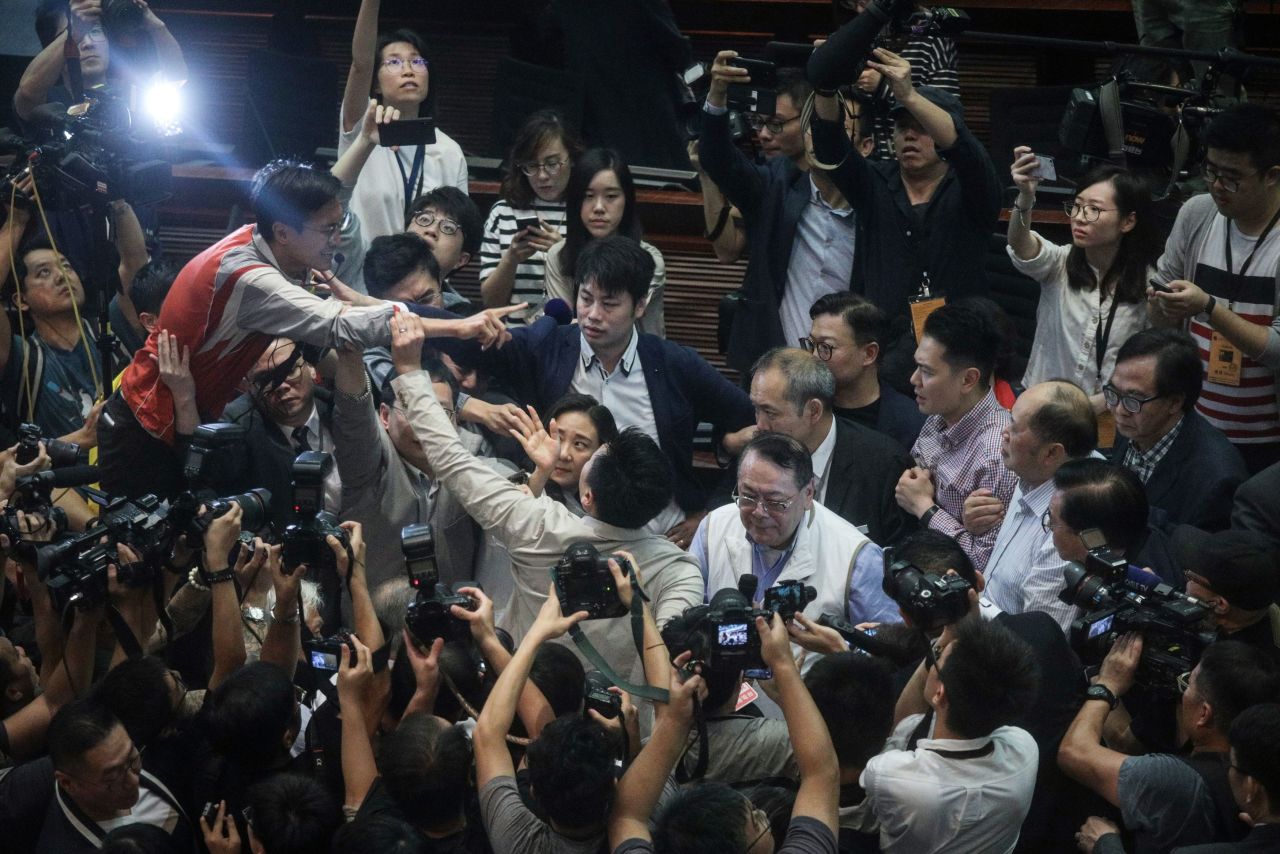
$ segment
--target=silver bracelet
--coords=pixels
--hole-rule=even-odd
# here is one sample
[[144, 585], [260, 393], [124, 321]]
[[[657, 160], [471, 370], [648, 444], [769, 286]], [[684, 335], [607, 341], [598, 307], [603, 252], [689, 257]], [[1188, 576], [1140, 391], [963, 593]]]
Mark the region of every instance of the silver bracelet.
[[199, 591], [208, 592], [211, 588], [199, 582], [199, 566], [192, 568], [188, 574], [188, 584]]
[[271, 622], [287, 625], [298, 625], [300, 622], [300, 617], [295, 609], [290, 609], [290, 617], [287, 619], [278, 617], [275, 612], [275, 607], [273, 607], [271, 613]]

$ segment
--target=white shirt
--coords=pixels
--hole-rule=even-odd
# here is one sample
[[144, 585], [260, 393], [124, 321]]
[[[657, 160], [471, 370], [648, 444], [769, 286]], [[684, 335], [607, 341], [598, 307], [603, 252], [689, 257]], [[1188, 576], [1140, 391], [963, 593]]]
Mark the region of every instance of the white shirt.
[[132, 824], [145, 824], [154, 826], [169, 834], [173, 832], [179, 819], [179, 814], [168, 802], [147, 787], [143, 786], [139, 788], [139, 799], [125, 815], [96, 822], [105, 834], [117, 828]]
[[1149, 325], [1145, 301], [1120, 304], [1116, 311], [1100, 371], [1096, 359], [1098, 329], [1105, 329], [1114, 294], [1103, 300], [1098, 286], [1088, 291], [1072, 289], [1068, 284], [1066, 261], [1071, 247], [1057, 245], [1032, 232], [1039, 241], [1040, 251], [1034, 258], [1027, 260], [1018, 259], [1011, 246], [1007, 250], [1015, 268], [1041, 284], [1035, 335], [1023, 383], [1026, 388], [1049, 379], [1062, 378], [1073, 381], [1091, 395], [1098, 394], [1114, 370], [1117, 351], [1128, 338]]
[[[370, 155], [357, 180], [350, 202], [350, 208], [359, 218], [364, 240], [370, 243], [375, 237], [400, 233], [405, 230], [405, 178], [411, 174], [419, 146], [402, 146], [398, 152], [378, 145]], [[435, 144], [424, 146], [424, 161], [418, 180], [414, 183], [408, 200], [441, 186], [454, 186], [467, 194], [469, 187], [466, 161], [459, 144], [437, 127]], [[338, 150], [341, 157], [359, 136], [361, 123], [358, 119], [350, 133], [340, 131]], [[403, 176], [396, 160], [403, 166]]]
[[799, 220], [789, 262], [780, 310], [785, 346], [798, 347], [800, 338], [808, 336], [811, 327], [810, 308], [817, 299], [826, 294], [848, 290], [853, 265], [855, 244], [854, 216], [852, 209], [836, 210], [824, 200], [810, 175], [810, 198]]
[[836, 437], [836, 427], [834, 417], [826, 436], [812, 455], [812, 465], [817, 484], [815, 499], [824, 505], [828, 486], [828, 478]]
[[[914, 750], [903, 749], [923, 716], [916, 714], [901, 720], [886, 744], [885, 751], [869, 760], [859, 781], [880, 824], [880, 843], [883, 854], [931, 854], [935, 852], [982, 852], [986, 854], [1006, 854], [1013, 851], [1031, 803], [1038, 766], [1038, 747], [1029, 733], [1017, 727], [1000, 727], [987, 737], [972, 739], [920, 739]], [[991, 748], [985, 755], [957, 757], [957, 753], [982, 751]]]
[[[313, 402], [311, 411], [307, 421], [301, 426], [305, 428], [307, 441], [310, 450], [334, 454], [334, 441], [329, 429], [320, 419], [318, 409]], [[341, 480], [335, 456], [334, 463], [325, 476], [324, 485], [324, 509], [336, 515], [340, 513], [342, 491]], [[296, 455], [301, 452], [301, 446], [294, 438], [293, 433], [295, 428], [273, 422]]]

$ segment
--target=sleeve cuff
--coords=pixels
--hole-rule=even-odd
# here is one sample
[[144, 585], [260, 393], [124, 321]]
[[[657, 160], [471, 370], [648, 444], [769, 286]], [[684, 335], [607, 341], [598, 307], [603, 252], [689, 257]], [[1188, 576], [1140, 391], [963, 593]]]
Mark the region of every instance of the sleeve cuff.
[[717, 106], [713, 105], [708, 101], [704, 101], [703, 109], [707, 114], [715, 116], [721, 116], [727, 114], [729, 111], [727, 106]]

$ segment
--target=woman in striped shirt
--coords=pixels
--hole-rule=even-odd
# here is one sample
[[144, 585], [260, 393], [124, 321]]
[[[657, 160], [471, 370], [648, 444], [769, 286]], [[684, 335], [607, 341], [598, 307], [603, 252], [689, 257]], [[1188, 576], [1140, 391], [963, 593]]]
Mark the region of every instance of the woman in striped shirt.
[[[538, 313], [542, 303], [546, 252], [563, 239], [565, 232], [565, 194], [573, 163], [582, 152], [581, 143], [559, 114], [551, 110], [541, 110], [531, 115], [517, 135], [507, 165], [507, 173], [501, 188], [502, 196], [492, 207], [485, 226], [481, 254], [481, 293], [486, 308], [529, 302], [530, 308], [507, 317], [509, 322], [523, 323]], [[537, 226], [529, 226], [528, 222], [537, 219]]]

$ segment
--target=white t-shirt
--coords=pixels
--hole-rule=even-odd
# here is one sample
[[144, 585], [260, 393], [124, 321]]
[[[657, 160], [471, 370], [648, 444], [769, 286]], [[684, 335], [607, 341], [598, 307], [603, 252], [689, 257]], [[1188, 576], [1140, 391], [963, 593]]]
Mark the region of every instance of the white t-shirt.
[[180, 816], [167, 801], [146, 787], [140, 787], [139, 792], [139, 799], [127, 814], [118, 817], [97, 822], [98, 826], [107, 834], [115, 828], [137, 823], [151, 825], [161, 829], [167, 833], [173, 833]]
[[1117, 308], [1106, 344], [1103, 361], [1099, 371], [1096, 354], [1099, 328], [1105, 330], [1114, 295], [1109, 295], [1104, 301], [1098, 287], [1087, 291], [1070, 288], [1065, 265], [1071, 247], [1058, 245], [1033, 232], [1040, 242], [1040, 251], [1032, 260], [1019, 259], [1011, 247], [1006, 247], [1015, 269], [1038, 281], [1041, 287], [1035, 335], [1023, 382], [1024, 388], [1055, 378], [1070, 379], [1090, 394], [1099, 394], [1114, 370], [1117, 351], [1132, 335], [1146, 328], [1149, 324], [1145, 300], [1134, 303], [1121, 303]]
[[[404, 232], [405, 220], [405, 178], [411, 174], [419, 146], [401, 147], [398, 152], [380, 145], [371, 153], [357, 180], [349, 207], [359, 218], [366, 243], [377, 237]], [[421, 146], [425, 150], [422, 170], [410, 194], [410, 199], [441, 186], [451, 185], [466, 193], [469, 189], [467, 166], [461, 147], [443, 131], [437, 128], [435, 145]], [[358, 121], [350, 132], [343, 132], [340, 120], [339, 156], [346, 152], [359, 136], [361, 126]]]

